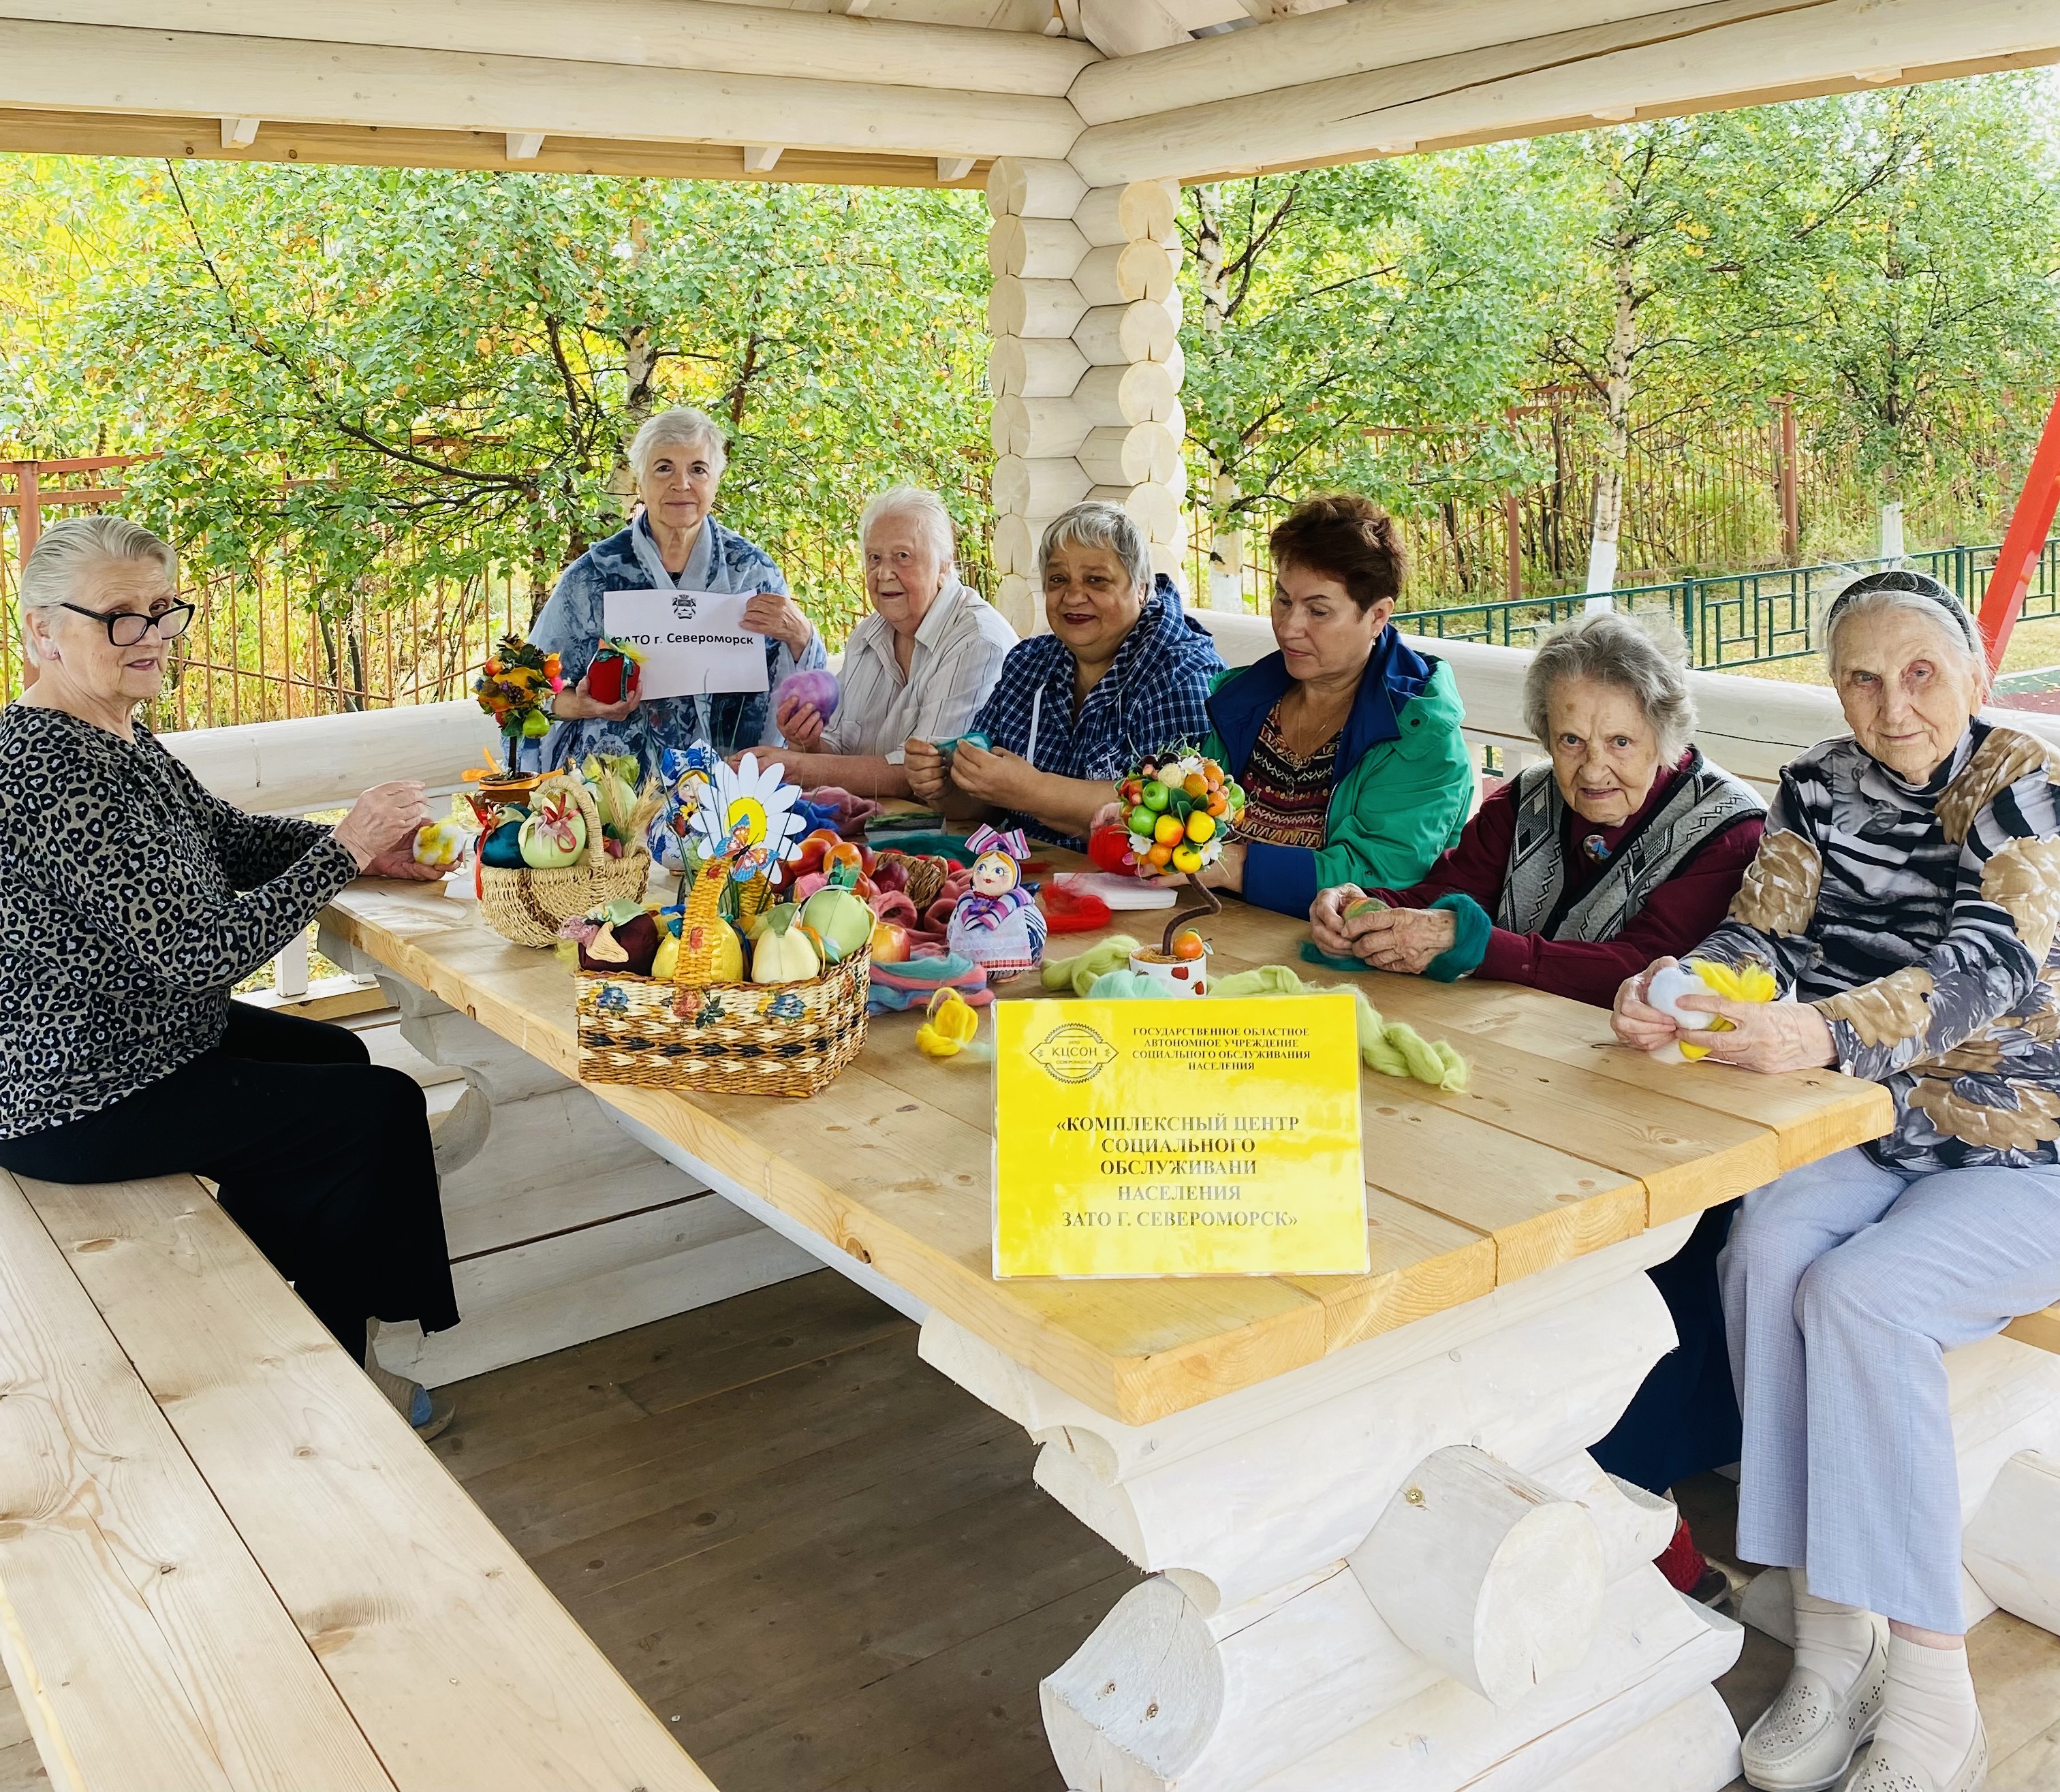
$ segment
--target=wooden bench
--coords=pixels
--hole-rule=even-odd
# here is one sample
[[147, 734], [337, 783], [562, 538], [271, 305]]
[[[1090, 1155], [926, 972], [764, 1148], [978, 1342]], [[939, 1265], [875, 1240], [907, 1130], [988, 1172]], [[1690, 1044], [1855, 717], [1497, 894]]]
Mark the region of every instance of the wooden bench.
[[706, 1788], [711, 1784], [498, 1532], [202, 1187], [190, 1178], [78, 1188], [0, 1175], [0, 1654], [53, 1785], [73, 1788]]
[[2004, 1335], [2050, 1352], [2060, 1354], [2060, 1304], [2018, 1319], [2006, 1328]]

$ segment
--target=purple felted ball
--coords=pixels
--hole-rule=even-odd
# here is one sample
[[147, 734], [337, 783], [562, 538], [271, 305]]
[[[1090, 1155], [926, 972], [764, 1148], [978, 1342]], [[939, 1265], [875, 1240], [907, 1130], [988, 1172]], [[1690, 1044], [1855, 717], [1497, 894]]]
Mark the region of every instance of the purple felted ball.
[[780, 681], [774, 694], [773, 706], [776, 715], [782, 703], [790, 699], [810, 706], [826, 722], [833, 716], [838, 706], [840, 693], [836, 675], [824, 669], [797, 671]]

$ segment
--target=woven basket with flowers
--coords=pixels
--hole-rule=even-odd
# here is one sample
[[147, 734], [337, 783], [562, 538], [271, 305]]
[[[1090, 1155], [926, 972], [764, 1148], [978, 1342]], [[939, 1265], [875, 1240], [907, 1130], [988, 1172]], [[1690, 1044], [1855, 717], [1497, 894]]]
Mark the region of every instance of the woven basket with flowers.
[[[859, 1052], [865, 1038], [871, 912], [848, 890], [817, 892], [819, 928], [792, 904], [774, 904], [768, 875], [772, 865], [793, 856], [805, 824], [792, 806], [800, 794], [775, 764], [761, 770], [749, 753], [735, 769], [718, 763], [700, 788], [689, 830], [690, 885], [683, 904], [662, 918], [677, 930], [673, 952], [661, 944], [651, 976], [591, 967], [578, 972], [580, 1076], [585, 1082], [637, 1084], [689, 1092], [808, 1096], [827, 1086]], [[590, 941], [581, 957], [590, 967], [598, 958]], [[856, 913], [820, 899], [836, 894]]]

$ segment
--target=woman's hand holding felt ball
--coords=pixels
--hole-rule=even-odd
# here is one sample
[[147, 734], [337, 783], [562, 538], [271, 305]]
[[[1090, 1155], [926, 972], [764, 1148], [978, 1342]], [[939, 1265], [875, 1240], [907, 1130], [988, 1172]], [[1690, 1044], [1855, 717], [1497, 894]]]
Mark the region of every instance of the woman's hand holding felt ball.
[[413, 780], [400, 780], [378, 784], [366, 791], [334, 829], [335, 838], [351, 852], [361, 872], [392, 876], [416, 876], [420, 871], [372, 871], [375, 862], [393, 854], [413, 864], [413, 844], [417, 831], [430, 819], [422, 783]]

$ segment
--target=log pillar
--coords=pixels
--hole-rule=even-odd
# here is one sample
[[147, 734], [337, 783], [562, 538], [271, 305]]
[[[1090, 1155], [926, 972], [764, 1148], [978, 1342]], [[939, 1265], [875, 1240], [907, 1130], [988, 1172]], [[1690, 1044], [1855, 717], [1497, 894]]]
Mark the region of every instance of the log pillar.
[[1088, 497], [1120, 505], [1138, 523], [1152, 546], [1156, 569], [1178, 574], [1185, 533], [1178, 273], [1177, 185], [1159, 180], [1090, 188], [1067, 162], [1000, 158], [988, 175], [991, 352], [988, 372], [993, 401], [995, 560], [1000, 581], [996, 604], [1021, 634], [1043, 629], [1042, 603], [1034, 588], [1036, 548], [1051, 519]]

